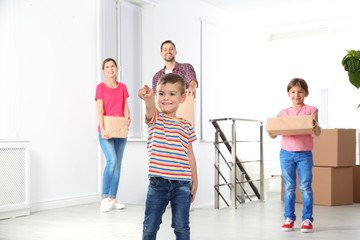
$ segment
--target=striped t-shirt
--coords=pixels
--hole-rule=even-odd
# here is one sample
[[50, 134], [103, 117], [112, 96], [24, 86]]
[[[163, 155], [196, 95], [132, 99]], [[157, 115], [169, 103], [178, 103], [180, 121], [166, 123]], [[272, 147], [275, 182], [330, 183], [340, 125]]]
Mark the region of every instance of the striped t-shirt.
[[192, 172], [187, 154], [188, 150], [188, 145], [197, 139], [193, 128], [189, 121], [176, 119], [163, 114], [161, 112], [157, 111], [153, 118], [147, 122], [148, 126], [148, 136], [147, 147], [149, 159], [149, 177], [161, 177], [166, 179], [191, 181]]

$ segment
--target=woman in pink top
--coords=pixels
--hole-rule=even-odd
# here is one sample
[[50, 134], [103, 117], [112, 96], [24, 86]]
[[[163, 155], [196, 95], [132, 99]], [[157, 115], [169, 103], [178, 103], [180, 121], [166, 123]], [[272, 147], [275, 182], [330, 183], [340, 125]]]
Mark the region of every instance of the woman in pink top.
[[[298, 172], [300, 182], [299, 187], [302, 193], [303, 207], [301, 232], [312, 232], [313, 228], [312, 221], [313, 223], [313, 194], [311, 186], [312, 182], [312, 175], [313, 159], [312, 155], [313, 143], [313, 135], [294, 135], [292, 136], [283, 136], [281, 142], [280, 158], [282, 175], [284, 180], [285, 190], [284, 198], [285, 212], [284, 211], [285, 222], [282, 227], [282, 231], [290, 231], [294, 230], [293, 226], [296, 219], [295, 210], [296, 169]], [[304, 100], [309, 94], [307, 82], [300, 78], [293, 78], [287, 86], [288, 95], [292, 103], [292, 107], [281, 110], [277, 117], [291, 116], [312, 115], [315, 123], [313, 130], [313, 134], [317, 136], [321, 135], [321, 129], [318, 123], [318, 108], [304, 104]], [[271, 138], [276, 138], [276, 136], [269, 134]]]
[[126, 85], [117, 81], [117, 76], [118, 68], [115, 60], [108, 58], [103, 61], [102, 70], [106, 77], [105, 81], [97, 85], [96, 90], [96, 95], [95, 99], [97, 103], [97, 109], [99, 126], [98, 127], [100, 145], [106, 158], [106, 165], [103, 176], [103, 185], [102, 200], [100, 208], [101, 212], [107, 212], [113, 208], [121, 209], [126, 206], [119, 201], [116, 198], [120, 176], [121, 165], [124, 149], [128, 138], [110, 138], [104, 128], [104, 116], [116, 116], [128, 118], [128, 126], [130, 123], [130, 114], [127, 99], [129, 96]]

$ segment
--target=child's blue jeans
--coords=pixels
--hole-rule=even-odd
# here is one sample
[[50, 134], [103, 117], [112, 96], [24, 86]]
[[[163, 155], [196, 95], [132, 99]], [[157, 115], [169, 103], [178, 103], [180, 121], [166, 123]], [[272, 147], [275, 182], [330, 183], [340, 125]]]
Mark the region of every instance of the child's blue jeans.
[[99, 133], [99, 139], [100, 145], [104, 153], [107, 162], [104, 170], [103, 181], [103, 190], [102, 197], [116, 198], [120, 177], [120, 173], [122, 160], [125, 147], [128, 138], [116, 138], [106, 139], [102, 138], [100, 131]]
[[312, 175], [313, 159], [311, 151], [304, 151], [292, 152], [281, 149], [280, 154], [281, 169], [285, 187], [284, 190], [284, 202], [285, 208], [284, 217], [296, 221], [295, 208], [295, 201], [296, 179], [296, 168], [299, 176], [299, 189], [301, 190], [303, 203], [302, 220], [303, 221], [307, 219], [313, 221], [313, 194], [311, 185], [312, 183]]
[[172, 223], [171, 227], [174, 228], [174, 232], [176, 236], [176, 240], [190, 240], [189, 214], [191, 197], [191, 181], [169, 180], [158, 177], [151, 177], [149, 183], [146, 203], [145, 216], [143, 224], [143, 240], [155, 240], [158, 229], [159, 230], [163, 215], [169, 202], [171, 202], [172, 218]]

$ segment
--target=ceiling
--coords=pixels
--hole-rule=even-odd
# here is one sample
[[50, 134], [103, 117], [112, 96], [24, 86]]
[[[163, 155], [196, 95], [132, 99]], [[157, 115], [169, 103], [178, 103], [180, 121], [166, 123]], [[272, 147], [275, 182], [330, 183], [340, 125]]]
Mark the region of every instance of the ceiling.
[[254, 18], [260, 18], [275, 22], [279, 21], [283, 22], [285, 20], [289, 22], [294, 21], [304, 21], [312, 19], [319, 19], [343, 16], [353, 14], [358, 14], [358, 10], [360, 7], [360, 0], [203, 0], [206, 2], [232, 13], [237, 16], [247, 16], [251, 15]]
[[292, 0], [206, 0], [206, 2], [208, 2], [225, 10], [232, 12], [236, 14], [250, 10], [255, 10], [261, 8], [266, 8], [270, 6], [274, 6], [282, 4], [287, 4]]

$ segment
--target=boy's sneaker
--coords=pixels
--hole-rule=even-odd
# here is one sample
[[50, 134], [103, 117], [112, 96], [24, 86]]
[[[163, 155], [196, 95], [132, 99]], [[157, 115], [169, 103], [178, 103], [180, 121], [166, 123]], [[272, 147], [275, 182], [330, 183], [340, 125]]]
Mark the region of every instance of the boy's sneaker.
[[100, 209], [101, 212], [107, 212], [111, 210], [113, 204], [112, 201], [109, 200], [111, 199], [105, 198], [103, 200], [102, 198]]
[[294, 227], [294, 221], [288, 218], [284, 221], [286, 222], [283, 224], [281, 229], [286, 232], [288, 231], [292, 231], [294, 230], [293, 225]]
[[125, 204], [124, 204], [119, 200], [113, 200], [114, 204], [113, 202], [113, 207], [116, 209], [124, 209], [125, 208]]
[[312, 222], [308, 219], [306, 219], [306, 220], [302, 222], [301, 231], [301, 232], [305, 233], [309, 233], [313, 231], [313, 227]]

